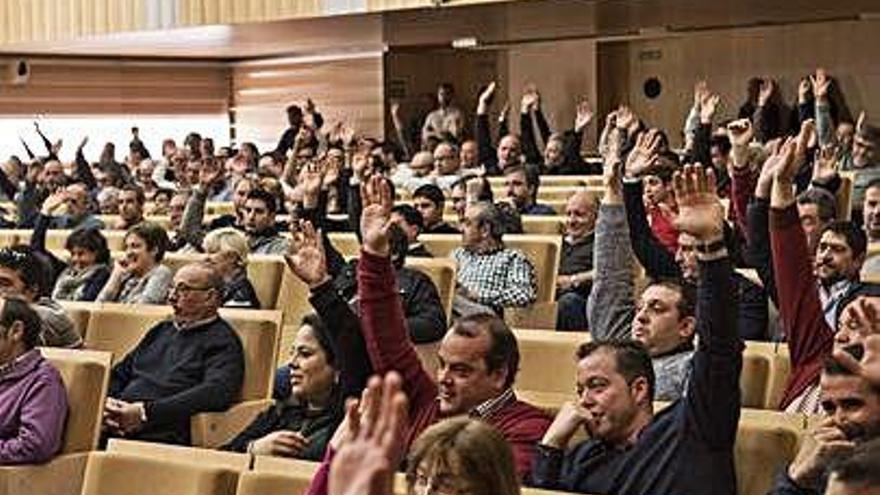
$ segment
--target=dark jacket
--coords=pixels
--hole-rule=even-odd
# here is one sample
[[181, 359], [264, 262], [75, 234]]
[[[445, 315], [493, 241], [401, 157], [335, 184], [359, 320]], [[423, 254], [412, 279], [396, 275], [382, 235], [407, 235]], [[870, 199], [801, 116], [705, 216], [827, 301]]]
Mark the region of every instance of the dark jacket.
[[124, 359], [114, 366], [111, 374], [108, 396], [129, 402], [144, 402], [147, 420], [143, 428], [128, 438], [165, 443], [190, 444], [190, 418], [197, 413], [224, 411], [238, 399], [244, 374], [244, 358], [242, 344], [232, 327], [219, 316], [212, 320], [192, 328], [179, 330], [171, 319], [156, 324]]
[[232, 280], [224, 285], [223, 298], [223, 307], [232, 307], [252, 309], [261, 309], [261, 304], [253, 287], [247, 276], [246, 270], [241, 269]]
[[742, 366], [743, 345], [736, 332], [737, 299], [728, 297], [732, 290], [732, 265], [727, 258], [709, 262], [701, 262], [697, 308], [699, 345], [693, 357], [691, 373], [685, 395], [655, 416], [652, 421], [641, 433], [633, 446], [623, 450], [598, 439], [586, 440], [567, 452], [547, 446], [539, 445], [532, 474], [533, 485], [541, 488], [586, 493], [628, 495], [666, 495], [697, 494], [732, 495], [736, 493], [736, 480], [733, 452], [740, 412], [739, 378]]

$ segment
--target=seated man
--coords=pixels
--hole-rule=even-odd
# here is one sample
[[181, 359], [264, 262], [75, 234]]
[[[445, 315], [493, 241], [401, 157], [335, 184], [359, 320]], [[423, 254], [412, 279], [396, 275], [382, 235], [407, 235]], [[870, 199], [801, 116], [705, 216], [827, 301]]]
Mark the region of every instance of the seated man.
[[60, 374], [40, 353], [35, 347], [41, 342], [41, 323], [39, 317], [24, 299], [9, 297], [0, 299], [0, 374], [0, 465], [15, 464], [32, 464], [46, 462], [61, 449], [64, 426], [68, 408], [66, 390]]
[[143, 440], [186, 445], [190, 443], [190, 417], [201, 412], [224, 411], [239, 397], [244, 373], [244, 358], [241, 342], [232, 327], [218, 315], [224, 279], [207, 263], [195, 263], [183, 266], [175, 275], [168, 297], [175, 316], [154, 326], [130, 353], [113, 368], [104, 415], [104, 424], [109, 434]]
[[144, 190], [138, 186], [130, 185], [122, 187], [119, 193], [119, 209], [120, 221], [113, 227], [118, 230], [126, 230], [144, 221], [144, 205], [146, 201]]
[[[846, 460], [857, 446], [880, 436], [880, 395], [876, 386], [863, 377], [854, 373], [834, 359], [828, 358], [825, 363], [820, 380], [820, 402], [826, 417], [811, 433], [809, 439], [805, 441], [795, 459], [778, 478], [771, 495], [810, 495], [822, 492], [827, 482], [829, 469], [835, 464]], [[865, 351], [862, 343], [848, 346], [841, 350], [856, 359], [862, 358]], [[825, 491], [825, 493], [841, 493], [833, 491]]]
[[547, 205], [537, 203], [537, 196], [540, 178], [537, 168], [531, 165], [513, 165], [504, 169], [505, 183], [507, 191], [507, 198], [513, 203], [517, 210], [522, 215], [555, 215], [556, 213], [553, 208]]
[[501, 313], [504, 307], [524, 307], [534, 302], [537, 296], [537, 283], [534, 267], [521, 251], [505, 248], [502, 239], [505, 227], [503, 217], [493, 204], [480, 202], [468, 205], [462, 227], [462, 246], [453, 250], [452, 255], [457, 264], [457, 287], [453, 310], [458, 316], [484, 312]]
[[437, 145], [433, 152], [434, 164], [435, 165], [433, 177], [435, 184], [445, 191], [450, 190], [452, 186], [460, 177], [461, 168], [460, 167], [459, 151], [454, 143], [443, 141]]
[[423, 220], [421, 214], [411, 205], [403, 204], [393, 206], [391, 213], [391, 220], [403, 231], [407, 238], [408, 247], [407, 256], [416, 257], [434, 257], [417, 238], [423, 229]]
[[397, 189], [406, 191], [412, 193], [421, 186], [433, 183], [433, 179], [431, 175], [434, 169], [434, 158], [431, 152], [426, 151], [422, 151], [415, 154], [411, 159], [409, 164], [402, 164], [398, 165], [396, 170], [391, 177], [392, 182]]
[[263, 189], [255, 189], [248, 194], [244, 209], [244, 228], [247, 235], [252, 254], [283, 254], [288, 250], [289, 241], [278, 233], [275, 217], [277, 210], [277, 202], [275, 196]]
[[598, 200], [594, 195], [586, 191], [579, 191], [569, 198], [566, 207], [566, 217], [561, 258], [557, 280], [557, 330], [584, 330], [588, 328], [586, 313], [587, 302], [591, 289], [594, 249], [594, 235], [598, 206]]
[[[477, 146], [478, 160], [477, 166], [482, 168], [486, 175], [493, 176], [501, 175], [507, 167], [522, 164], [522, 149], [520, 137], [514, 134], [507, 134], [499, 140], [497, 150], [493, 147], [491, 138], [488, 112], [495, 94], [496, 84], [493, 80], [480, 94], [478, 100], [475, 134]], [[462, 168], [472, 167], [462, 159]]]
[[406, 434], [407, 447], [427, 427], [443, 418], [464, 415], [482, 419], [496, 428], [511, 445], [520, 478], [528, 473], [532, 462], [535, 444], [549, 424], [549, 419], [542, 411], [518, 400], [513, 390], [519, 359], [518, 346], [514, 335], [502, 320], [489, 313], [460, 318], [446, 334], [438, 352], [439, 368], [436, 382], [424, 369], [415, 349], [406, 337], [405, 319], [394, 282], [387, 225], [391, 204], [390, 190], [381, 180], [375, 181], [362, 217], [363, 251], [358, 268], [361, 327], [374, 372], [380, 374], [395, 370], [403, 376], [404, 390], [410, 399], [409, 412], [410, 425]]
[[[81, 183], [74, 183], [48, 197], [43, 204], [37, 222], [49, 222], [49, 229], [62, 229], [93, 228], [100, 229], [104, 228], [103, 222], [92, 213], [91, 209], [89, 193], [85, 185]], [[62, 214], [55, 216], [62, 206], [66, 206], [66, 211]]]
[[[579, 400], [564, 405], [539, 445], [532, 476], [533, 485], [541, 488], [608, 495], [613, 494], [674, 495], [704, 493], [731, 495], [737, 493], [733, 451], [740, 411], [739, 377], [742, 366], [742, 343], [736, 332], [736, 298], [730, 298], [732, 265], [723, 242], [723, 210], [715, 192], [714, 174], [686, 166], [683, 177], [676, 177], [676, 193], [681, 210], [676, 226], [698, 239], [704, 248], [699, 254], [701, 266], [698, 292], [699, 318], [695, 325], [700, 336], [685, 394], [658, 414], [654, 413], [655, 374], [647, 350], [639, 342], [599, 340], [582, 345], [578, 350], [577, 385]], [[570, 440], [580, 427], [586, 428], [590, 438], [569, 449]]]
[[51, 293], [52, 287], [48, 282], [54, 283], [48, 275], [53, 270], [48, 261], [41, 260], [29, 246], [18, 245], [11, 248], [0, 249], [0, 297], [20, 297], [29, 302], [42, 321], [42, 330], [40, 336], [39, 345], [73, 348], [82, 347], [82, 338], [64, 309], [54, 300], [41, 294]]
[[880, 493], [880, 440], [876, 439], [857, 446], [850, 457], [834, 465], [830, 472], [826, 493], [834, 495], [860, 495]]
[[445, 205], [445, 197], [443, 191], [437, 186], [430, 184], [419, 187], [413, 192], [413, 204], [416, 209], [421, 214], [423, 221], [423, 233], [432, 234], [459, 234], [458, 230], [443, 220], [443, 216]]

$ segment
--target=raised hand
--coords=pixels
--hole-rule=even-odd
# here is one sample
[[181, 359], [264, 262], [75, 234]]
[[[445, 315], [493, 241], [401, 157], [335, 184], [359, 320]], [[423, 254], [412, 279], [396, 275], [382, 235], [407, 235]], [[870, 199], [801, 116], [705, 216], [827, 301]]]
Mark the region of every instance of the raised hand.
[[576, 113], [574, 126], [575, 132], [580, 132], [592, 121], [594, 114], [591, 108], [589, 101], [583, 98], [576, 106]]
[[330, 279], [327, 271], [325, 254], [320, 231], [316, 232], [311, 222], [300, 220], [296, 227], [291, 229], [293, 239], [284, 257], [287, 264], [293, 273], [311, 288], [317, 287]]
[[627, 177], [633, 178], [641, 176], [645, 173], [656, 163], [662, 139], [660, 132], [656, 129], [652, 129], [640, 134], [637, 138], [635, 146], [627, 158], [625, 171]]
[[537, 110], [540, 100], [539, 94], [535, 85], [530, 83], [525, 86], [522, 98], [521, 99], [521, 113], [529, 113], [530, 111]]
[[501, 109], [498, 116], [498, 121], [500, 125], [506, 121], [507, 121], [509, 110], [510, 112], [510, 104], [508, 100], [507, 102], [505, 102]]
[[77, 151], [80, 151], [85, 147], [89, 140], [89, 138], [88, 136], [84, 136], [84, 137], [80, 143], [77, 148]]
[[836, 148], [830, 144], [823, 147], [814, 160], [813, 168], [812, 181], [816, 181], [820, 183], [826, 183], [838, 175], [839, 165], [840, 165]]
[[705, 80], [701, 80], [696, 83], [694, 87], [693, 100], [693, 105], [699, 107], [702, 103], [702, 102], [709, 94], [708, 84]]
[[795, 158], [798, 168], [806, 162], [809, 148], [815, 144], [816, 136], [816, 125], [814, 119], [807, 119], [802, 122], [799, 134], [796, 138]]
[[784, 182], [791, 184], [797, 172], [798, 166], [796, 159], [796, 153], [797, 143], [796, 138], [789, 137], [785, 139], [775, 153], [768, 158], [768, 160], [773, 160], [771, 163], [774, 180], [778, 182]]
[[364, 207], [362, 211], [361, 228], [363, 249], [368, 253], [380, 256], [390, 256], [390, 237], [389, 230], [391, 225], [390, 216], [393, 200], [388, 182], [385, 178], [378, 174], [373, 174], [366, 183], [361, 185], [361, 196]]
[[41, 207], [41, 213], [44, 215], [51, 216], [64, 205], [67, 198], [67, 194], [65, 190], [62, 189], [48, 196]]
[[686, 165], [681, 172], [676, 172], [673, 177], [673, 186], [676, 200], [679, 210], [675, 225], [678, 230], [689, 234], [700, 240], [707, 241], [723, 237], [724, 210], [716, 191], [716, 178], [713, 170], [699, 165]]
[[302, 170], [299, 177], [303, 190], [305, 196], [317, 197], [319, 195], [321, 187], [323, 183], [325, 169], [322, 164], [315, 162], [309, 162]]
[[733, 146], [746, 147], [752, 141], [754, 134], [754, 130], [749, 119], [745, 118], [730, 122], [727, 127], [728, 136]]
[[478, 97], [478, 106], [477, 113], [480, 115], [487, 114], [490, 103], [494, 95], [496, 87], [495, 81], [492, 81], [486, 88]]
[[876, 312], [874, 312], [873, 321], [865, 323], [874, 333], [865, 337], [862, 343], [864, 347], [864, 353], [862, 359], [858, 360], [847, 352], [841, 349], [833, 351], [833, 356], [835, 360], [853, 372], [869, 381], [873, 387], [880, 387], [880, 332], [880, 323], [878, 323]]
[[760, 86], [758, 97], [758, 106], [762, 106], [766, 105], [769, 101], [775, 90], [776, 84], [774, 80], [768, 78], [762, 80]]
[[814, 94], [817, 100], [823, 100], [827, 98], [831, 80], [824, 68], [818, 68], [815, 73], [810, 75], [809, 79]]
[[700, 108], [700, 119], [702, 124], [711, 124], [717, 109], [717, 107], [720, 101], [720, 96], [716, 94], [709, 94], [708, 91], [701, 101]]
[[355, 403], [349, 403], [347, 407], [346, 422], [359, 425], [353, 432], [353, 438], [340, 448], [331, 465], [328, 491], [329, 495], [386, 495], [391, 494], [393, 471], [403, 457], [405, 433], [408, 426], [407, 417], [407, 398], [401, 390], [401, 378], [397, 373], [391, 372], [385, 376], [384, 381], [375, 376], [368, 382], [368, 388], [373, 390], [372, 395], [380, 398], [368, 406], [368, 411], [358, 411]]
[[811, 83], [812, 75], [807, 78], [802, 78], [799, 83], [798, 88], [798, 100], [799, 104], [805, 103], [809, 94], [811, 90]]

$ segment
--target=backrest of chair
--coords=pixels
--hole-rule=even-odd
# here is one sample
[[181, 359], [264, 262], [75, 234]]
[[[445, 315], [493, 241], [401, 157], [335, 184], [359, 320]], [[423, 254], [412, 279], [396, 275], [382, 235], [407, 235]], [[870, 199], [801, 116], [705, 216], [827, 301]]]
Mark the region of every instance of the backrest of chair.
[[[766, 409], [776, 409], [778, 405], [788, 380], [790, 372], [790, 364], [787, 344], [782, 343], [747, 341], [744, 356], [747, 360], [749, 356], [760, 355], [766, 362], [768, 367], [763, 388], [763, 398], [758, 405], [751, 405], [747, 407], [756, 407]], [[740, 384], [744, 384], [742, 375]], [[746, 366], [742, 374], [745, 374]]]
[[85, 338], [85, 347], [91, 349], [112, 352], [114, 363], [119, 361], [136, 346], [154, 324], [172, 315], [172, 309], [168, 306], [109, 304], [101, 304], [91, 312]]
[[82, 495], [153, 495], [159, 493], [197, 495], [233, 495], [236, 489], [239, 473], [228, 468], [200, 465], [195, 463], [174, 461], [151, 457], [145, 457], [119, 453], [94, 453], [89, 456]]
[[408, 257], [406, 261], [406, 266], [410, 268], [418, 270], [428, 276], [434, 284], [438, 291], [442, 303], [448, 319], [450, 318], [455, 291], [456, 277], [456, 264], [454, 260], [447, 258], [436, 258]]
[[537, 302], [550, 302], [555, 300], [556, 280], [559, 268], [561, 252], [561, 235], [537, 235], [525, 234], [523, 235], [505, 235], [504, 240], [506, 247], [520, 250], [533, 264], [538, 283], [538, 289]]
[[110, 372], [111, 355], [106, 352], [60, 349], [61, 348], [41, 348], [40, 352], [59, 371], [66, 387], [68, 402], [68, 414], [61, 453], [86, 452], [96, 448], [100, 435], [103, 409], [106, 396]]
[[336, 250], [345, 258], [355, 257], [359, 257], [360, 248], [360, 244], [356, 235], [354, 232], [331, 232], [327, 234], [330, 241]]
[[454, 249], [461, 246], [462, 238], [460, 234], [421, 234], [419, 239], [428, 251], [435, 257], [449, 257]]
[[273, 456], [256, 455], [254, 459], [253, 468], [253, 472], [264, 473], [270, 473], [309, 478], [313, 477], [319, 468], [320, 464], [316, 462]]
[[283, 312], [283, 320], [285, 325], [298, 325], [304, 315], [314, 312], [308, 300], [310, 292], [308, 286], [299, 279], [290, 269], [285, 267], [282, 272], [279, 290], [275, 308]]
[[800, 437], [804, 434], [802, 416], [782, 413], [774, 411], [760, 411], [744, 409], [738, 429], [734, 452], [739, 495], [748, 495], [769, 492], [774, 478], [784, 466], [792, 460], [796, 454]]
[[557, 235], [562, 234], [566, 217], [561, 215], [522, 215], [523, 230], [525, 234], [538, 234]]
[[[852, 198], [854, 185], [855, 171], [843, 171], [839, 173], [841, 182], [836, 195], [836, 202], [837, 218], [840, 220], [850, 220], [852, 211]], [[862, 205], [855, 205], [860, 209]]]
[[149, 458], [178, 463], [193, 463], [210, 467], [228, 469], [239, 472], [246, 471], [250, 468], [251, 459], [249, 454], [185, 446], [113, 438], [108, 441], [107, 452], [140, 457]]
[[[269, 255], [251, 254], [248, 258], [247, 275], [252, 284], [263, 309], [275, 308], [281, 282], [281, 278], [286, 266], [283, 256], [277, 255]], [[206, 260], [206, 255], [202, 253], [167, 253], [162, 263], [176, 272], [179, 268], [187, 264]]]
[[244, 352], [245, 362], [245, 374], [241, 394], [242, 400], [258, 400], [270, 397], [275, 373], [275, 364], [278, 359], [282, 328], [282, 315], [280, 311], [274, 310], [251, 310], [228, 308], [221, 308], [220, 315], [229, 322], [241, 340]]
[[522, 390], [562, 393], [571, 393], [575, 388], [575, 379], [577, 364], [575, 353], [579, 345], [589, 340], [589, 334], [570, 332], [555, 332], [543, 330], [524, 330], [518, 329], [514, 331], [518, 342], [520, 357], [520, 368], [515, 385], [517, 389]]
[[245, 472], [240, 475], [236, 492], [237, 495], [256, 495], [279, 494], [298, 494], [305, 493], [309, 487], [311, 482], [311, 477], [298, 476], [273, 473]]
[[741, 407], [758, 408], [762, 408], [766, 398], [770, 372], [770, 368], [772, 363], [772, 357], [753, 348], [747, 347], [743, 354], [743, 365], [740, 377], [741, 403]]

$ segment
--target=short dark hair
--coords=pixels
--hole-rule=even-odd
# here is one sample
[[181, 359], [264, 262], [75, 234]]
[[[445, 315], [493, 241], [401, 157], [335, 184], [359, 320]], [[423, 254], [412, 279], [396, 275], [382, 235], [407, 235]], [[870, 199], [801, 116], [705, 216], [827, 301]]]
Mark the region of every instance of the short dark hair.
[[447, 91], [453, 94], [455, 92], [453, 84], [450, 82], [444, 82], [440, 84], [439, 83], [438, 89], [442, 89]]
[[26, 289], [38, 294], [42, 293], [42, 289], [44, 276], [43, 271], [44, 266], [36, 256], [29, 246], [22, 245], [0, 249], [0, 267], [4, 267], [16, 271], [21, 279]]
[[880, 187], [880, 177], [872, 179], [866, 184], [865, 191], [872, 188], [876, 187]]
[[[842, 364], [832, 356], [828, 355], [825, 359], [823, 365], [823, 373], [828, 375], [837, 376], [855, 376], [854, 372]], [[848, 354], [857, 360], [861, 360], [864, 354], [864, 346], [860, 343], [856, 343], [845, 346], [842, 351]]]
[[523, 165], [516, 165], [505, 167], [503, 172], [505, 176], [514, 173], [523, 173], [525, 178], [526, 184], [528, 188], [534, 188], [533, 195], [533, 200], [536, 195], [540, 182], [540, 173], [536, 165], [525, 164]]
[[143, 188], [137, 185], [133, 184], [125, 184], [120, 188], [120, 192], [135, 192], [136, 196], [136, 200], [138, 204], [143, 205], [146, 201], [146, 197]]
[[424, 229], [424, 221], [420, 213], [411, 204], [399, 204], [392, 207], [391, 212], [398, 214], [410, 225], [416, 226], [420, 232]]
[[680, 318], [695, 316], [696, 312], [696, 307], [697, 291], [695, 286], [682, 280], [673, 278], [663, 278], [651, 282], [648, 286], [660, 286], [678, 292], [680, 297], [676, 305]]
[[301, 116], [303, 115], [302, 109], [297, 105], [295, 104], [290, 104], [286, 109], [286, 113], [289, 114], [293, 114]]
[[276, 198], [273, 194], [261, 188], [254, 188], [247, 194], [247, 201], [252, 199], [256, 200], [263, 201], [268, 211], [273, 214], [277, 212], [277, 203]]
[[623, 376], [628, 383], [632, 383], [637, 377], [644, 377], [648, 382], [650, 399], [653, 400], [655, 392], [656, 379], [650, 354], [645, 346], [640, 342], [633, 340], [612, 341], [608, 340], [597, 340], [581, 344], [576, 351], [576, 358], [580, 361], [599, 351], [611, 352], [615, 357], [617, 371]]
[[474, 338], [485, 331], [490, 336], [490, 347], [485, 357], [488, 372], [492, 372], [499, 369], [506, 368], [507, 374], [505, 384], [506, 388], [512, 386], [519, 368], [520, 356], [517, 339], [504, 320], [493, 314], [487, 313], [478, 313], [458, 318], [451, 329], [454, 334], [466, 337]]
[[827, 191], [821, 188], [811, 187], [800, 194], [797, 198], [797, 204], [801, 205], [810, 204], [816, 204], [820, 221], [827, 222], [832, 221], [836, 216], [836, 201], [833, 195]]
[[494, 239], [500, 241], [507, 229], [501, 212], [493, 203], [481, 201], [473, 205], [481, 209], [476, 219], [481, 225], [487, 225], [489, 228], [489, 235]]
[[710, 147], [718, 147], [720, 152], [724, 155], [728, 155], [731, 151], [732, 147], [731, 143], [728, 137], [723, 135], [713, 135], [710, 139]]
[[442, 208], [445, 203], [445, 196], [442, 190], [437, 186], [433, 184], [424, 184], [416, 189], [413, 193], [413, 198], [424, 198], [435, 204], [438, 208]]
[[24, 329], [24, 343], [27, 350], [31, 349], [41, 343], [42, 337], [42, 321], [39, 316], [25, 299], [14, 297], [5, 297], [5, 303], [0, 314], [0, 325], [8, 329], [14, 322], [18, 321], [22, 322]]
[[853, 257], [856, 258], [863, 256], [865, 254], [867, 246], [867, 237], [865, 231], [854, 223], [850, 221], [838, 220], [830, 223], [823, 228], [819, 237], [827, 232], [832, 232], [845, 238], [847, 244], [853, 252]]
[[838, 482], [863, 489], [880, 487], [880, 439], [874, 439], [863, 443], [858, 444], [852, 454], [838, 459], [832, 463], [830, 471]]
[[95, 253], [97, 262], [102, 263], [109, 263], [110, 259], [110, 253], [106, 239], [97, 228], [79, 228], [72, 232], [65, 242], [65, 248], [69, 251], [76, 247]]
[[142, 222], [130, 228], [127, 232], [125, 238], [133, 234], [141, 238], [145, 243], [148, 250], [156, 252], [155, 257], [157, 263], [162, 261], [163, 257], [169, 246], [169, 241], [167, 233], [163, 227], [153, 222]]

